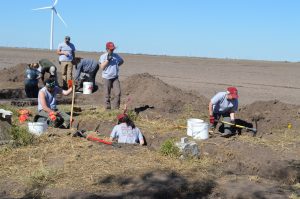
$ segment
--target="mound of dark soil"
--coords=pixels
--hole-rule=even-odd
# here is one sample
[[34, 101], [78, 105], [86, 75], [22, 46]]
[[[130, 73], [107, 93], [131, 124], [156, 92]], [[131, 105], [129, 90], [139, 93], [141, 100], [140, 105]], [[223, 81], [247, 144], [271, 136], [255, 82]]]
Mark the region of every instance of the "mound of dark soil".
[[0, 73], [0, 81], [3, 82], [8, 82], [6, 81], [15, 82], [23, 82], [24, 80], [24, 75], [26, 67], [29, 64], [24, 63], [20, 63], [13, 67], [9, 68], [10, 69], [4, 68]]
[[283, 129], [287, 129], [288, 123], [292, 123], [292, 128], [297, 129], [300, 127], [299, 122], [300, 118], [298, 112], [300, 106], [295, 105], [287, 104], [275, 100], [273, 101], [258, 101], [246, 106], [242, 107], [239, 114], [239, 117], [246, 120], [255, 122], [257, 119], [257, 128], [259, 132], [270, 133], [274, 133], [274, 130]]
[[208, 99], [202, 96], [197, 96], [192, 93], [184, 91], [178, 88], [171, 86], [167, 84], [161, 80], [147, 73], [137, 74], [129, 77], [121, 84], [123, 96], [131, 99], [129, 107], [134, 108], [144, 106], [146, 105], [153, 106], [157, 109], [163, 112], [172, 113], [176, 113], [180, 112], [184, 109], [186, 105], [191, 105], [194, 109], [202, 111], [202, 112], [207, 110]]

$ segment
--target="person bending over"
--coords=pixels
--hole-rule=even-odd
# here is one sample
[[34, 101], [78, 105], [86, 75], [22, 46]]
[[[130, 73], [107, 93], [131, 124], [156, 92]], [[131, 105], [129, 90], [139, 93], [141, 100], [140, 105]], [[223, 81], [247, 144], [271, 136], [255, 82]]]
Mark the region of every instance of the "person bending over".
[[26, 95], [28, 98], [37, 98], [39, 90], [38, 83], [40, 76], [40, 72], [36, 69], [40, 66], [37, 63], [33, 63], [27, 66], [25, 73], [25, 78], [24, 82]]
[[54, 78], [56, 82], [57, 87], [58, 86], [57, 73], [57, 68], [52, 62], [47, 59], [43, 59], [39, 60], [39, 62], [41, 75], [41, 79], [43, 83], [45, 79], [45, 74], [48, 73], [50, 78]]
[[[235, 113], [237, 112], [238, 108], [238, 90], [234, 87], [229, 87], [228, 86], [227, 91], [217, 93], [211, 100], [209, 104], [209, 112], [211, 128], [215, 128], [217, 124], [221, 117], [223, 117], [224, 122], [229, 122], [235, 124]], [[228, 124], [224, 123], [224, 133], [221, 135], [225, 137], [232, 135], [233, 133], [233, 128]]]

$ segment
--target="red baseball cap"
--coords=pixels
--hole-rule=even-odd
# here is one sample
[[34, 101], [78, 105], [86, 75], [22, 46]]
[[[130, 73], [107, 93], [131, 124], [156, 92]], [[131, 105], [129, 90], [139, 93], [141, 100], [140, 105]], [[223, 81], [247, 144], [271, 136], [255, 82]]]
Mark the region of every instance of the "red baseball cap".
[[115, 48], [115, 46], [113, 42], [107, 42], [106, 44], [106, 48], [110, 50], [114, 50]]
[[229, 93], [232, 97], [233, 98], [239, 98], [238, 93], [238, 91], [236, 87], [228, 87], [227, 89], [228, 95]]
[[127, 114], [119, 114], [117, 117], [118, 120], [120, 120], [124, 118], [125, 117], [127, 117]]

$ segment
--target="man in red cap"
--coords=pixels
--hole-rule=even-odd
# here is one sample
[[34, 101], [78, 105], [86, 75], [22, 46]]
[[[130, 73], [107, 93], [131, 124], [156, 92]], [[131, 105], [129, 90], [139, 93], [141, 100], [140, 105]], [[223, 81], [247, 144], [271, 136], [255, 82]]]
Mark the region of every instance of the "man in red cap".
[[[220, 118], [222, 117], [225, 122], [235, 123], [235, 113], [237, 112], [238, 108], [238, 93], [237, 88], [233, 87], [228, 87], [226, 91], [217, 93], [210, 101], [209, 105], [209, 109], [210, 123], [212, 128], [215, 128]], [[232, 130], [232, 126], [228, 124], [224, 124], [224, 133], [222, 133], [222, 136], [226, 137], [231, 135], [233, 134]]]
[[120, 100], [121, 94], [120, 83], [118, 78], [119, 74], [119, 68], [124, 62], [124, 61], [118, 54], [114, 53], [115, 47], [114, 43], [112, 42], [107, 42], [106, 45], [106, 50], [107, 52], [100, 56], [99, 63], [100, 61], [100, 67], [103, 71], [102, 72], [102, 77], [104, 81], [104, 96], [105, 108], [107, 109], [111, 109], [111, 104], [110, 100], [111, 96], [111, 90], [113, 87], [115, 95], [113, 106], [113, 108], [118, 109], [119, 109], [120, 105]]

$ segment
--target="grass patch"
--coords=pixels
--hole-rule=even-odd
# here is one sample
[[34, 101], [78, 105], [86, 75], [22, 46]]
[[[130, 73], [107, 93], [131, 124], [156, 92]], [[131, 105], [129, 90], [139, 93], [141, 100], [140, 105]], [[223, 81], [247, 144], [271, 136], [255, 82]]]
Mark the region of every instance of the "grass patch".
[[28, 184], [30, 188], [27, 191], [25, 198], [47, 198], [47, 197], [44, 192], [44, 189], [49, 185], [56, 182], [55, 181], [59, 178], [59, 175], [57, 171], [56, 170], [48, 169], [44, 167], [40, 168], [41, 169], [36, 170], [30, 175]]
[[58, 172], [54, 170], [48, 169], [44, 167], [34, 171], [30, 176], [29, 181], [30, 186], [33, 188], [39, 188], [44, 187], [49, 184], [54, 183], [56, 178], [57, 178], [58, 174]]
[[300, 196], [298, 194], [294, 193], [292, 193], [289, 197], [289, 199], [300, 199]]
[[34, 139], [34, 135], [33, 135], [30, 133], [28, 131], [26, 127], [18, 126], [14, 124], [13, 124], [10, 130], [10, 132], [14, 141], [13, 147], [14, 146], [25, 146], [33, 143]]
[[278, 150], [287, 150], [289, 151], [294, 150], [298, 147], [295, 144], [295, 143], [300, 142], [300, 137], [297, 130], [287, 130], [281, 131], [283, 130], [276, 130], [278, 131], [274, 131], [276, 135], [274, 138], [270, 137], [266, 138], [250, 137], [251, 136], [243, 135], [238, 137], [240, 141], [249, 143], [258, 144], [263, 146], [267, 146], [273, 149]]
[[179, 149], [175, 144], [175, 143], [174, 139], [169, 139], [167, 140], [162, 144], [160, 149], [160, 153], [166, 156], [173, 157], [178, 157], [180, 155], [179, 150]]

